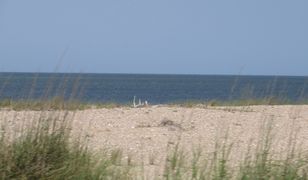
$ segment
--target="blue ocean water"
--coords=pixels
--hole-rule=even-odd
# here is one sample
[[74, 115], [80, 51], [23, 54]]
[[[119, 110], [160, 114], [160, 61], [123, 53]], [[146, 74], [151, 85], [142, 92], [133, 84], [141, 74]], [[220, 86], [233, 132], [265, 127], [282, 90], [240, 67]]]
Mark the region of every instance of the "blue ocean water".
[[133, 74], [80, 74], [58, 73], [0, 73], [0, 98], [5, 99], [9, 98], [16, 99], [37, 99], [56, 96], [63, 96], [66, 98], [72, 98], [87, 102], [94, 102], [101, 103], [108, 102], [127, 103], [132, 101], [135, 95], [138, 99], [146, 100], [153, 104], [179, 102], [194, 100], [200, 101], [217, 100], [230, 100], [248, 98], [276, 97], [282, 99], [293, 101], [303, 100], [308, 97], [308, 90], [305, 89], [308, 82], [308, 77], [276, 76], [241, 76], [219, 75], [155, 75]]

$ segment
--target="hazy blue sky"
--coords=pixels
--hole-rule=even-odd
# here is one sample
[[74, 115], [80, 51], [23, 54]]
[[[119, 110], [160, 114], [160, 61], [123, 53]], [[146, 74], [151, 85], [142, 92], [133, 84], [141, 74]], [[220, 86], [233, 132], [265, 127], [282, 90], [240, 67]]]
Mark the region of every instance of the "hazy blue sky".
[[139, 73], [216, 74], [263, 74], [286, 75], [308, 75], [308, 0], [163, 0], [20, 0], [0, 0], [0, 71], [54, 71], [61, 56], [65, 55], [58, 71], [77, 72], [122, 73]]

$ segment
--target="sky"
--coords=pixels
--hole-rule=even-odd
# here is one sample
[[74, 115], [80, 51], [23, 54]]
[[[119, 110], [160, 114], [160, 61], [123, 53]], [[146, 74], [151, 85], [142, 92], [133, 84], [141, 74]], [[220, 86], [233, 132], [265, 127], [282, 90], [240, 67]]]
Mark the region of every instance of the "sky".
[[221, 74], [274, 75], [308, 75], [308, 0], [302, 0], [140, 0], [9, 0], [0, 0], [0, 71], [11, 72], [74, 72], [97, 73], [140, 73], [163, 74]]

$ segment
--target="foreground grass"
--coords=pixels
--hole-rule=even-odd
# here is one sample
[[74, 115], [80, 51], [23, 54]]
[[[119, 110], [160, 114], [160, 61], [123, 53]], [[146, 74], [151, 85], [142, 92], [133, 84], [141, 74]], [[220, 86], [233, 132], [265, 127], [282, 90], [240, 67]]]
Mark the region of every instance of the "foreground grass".
[[37, 125], [33, 126], [14, 138], [12, 139], [4, 130], [0, 136], [0, 179], [129, 179], [129, 167], [118, 163], [121, 158], [118, 153], [114, 153], [111, 156], [103, 153], [98, 156], [91, 153], [81, 141], [71, 140], [69, 128], [66, 115], [63, 119], [54, 114], [54, 116], [44, 117], [42, 116]]
[[279, 154], [275, 159], [275, 154], [273, 153], [272, 140], [272, 128], [269, 121], [264, 125], [262, 134], [255, 150], [248, 149], [247, 153], [243, 161], [239, 162], [239, 166], [237, 168], [231, 163], [229, 158], [231, 154], [232, 142], [228, 142], [226, 136], [224, 141], [217, 141], [215, 145], [215, 149], [213, 153], [208, 154], [205, 156], [202, 155], [202, 149], [196, 149], [192, 152], [193, 156], [189, 161], [185, 153], [177, 145], [175, 148], [167, 158], [164, 175], [164, 179], [180, 179], [203, 180], [222, 180], [226, 179], [245, 180], [304, 180], [308, 179], [308, 154], [302, 152], [297, 148], [296, 143], [292, 140], [295, 136], [291, 134], [288, 148], [284, 154]]

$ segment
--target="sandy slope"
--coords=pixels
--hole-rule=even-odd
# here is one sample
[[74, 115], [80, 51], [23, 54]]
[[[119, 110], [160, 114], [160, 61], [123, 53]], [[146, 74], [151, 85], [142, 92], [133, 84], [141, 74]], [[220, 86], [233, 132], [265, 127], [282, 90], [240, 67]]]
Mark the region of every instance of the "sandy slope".
[[[190, 108], [161, 106], [142, 108], [90, 109], [76, 112], [73, 123], [73, 135], [87, 134], [89, 140], [89, 144], [92, 149], [96, 151], [106, 148], [118, 148], [124, 151], [124, 154], [131, 156], [138, 163], [142, 158], [146, 166], [151, 167], [162, 167], [165, 160], [167, 149], [172, 149], [178, 141], [182, 147], [189, 151], [194, 147], [200, 146], [206, 152], [212, 152], [216, 141], [223, 141], [227, 131], [228, 133], [228, 141], [234, 143], [232, 150], [231, 160], [239, 160], [242, 156], [250, 143], [254, 148], [257, 144], [255, 140], [261, 135], [263, 123], [273, 120], [274, 150], [278, 152], [288, 147], [288, 139], [292, 131], [297, 133], [297, 142], [300, 142], [302, 150], [308, 150], [308, 106], [302, 105], [296, 106], [261, 106], [239, 107], [220, 107]], [[0, 120], [12, 128], [23, 119], [34, 119], [41, 113], [31, 111], [19, 112], [2, 110]]]

